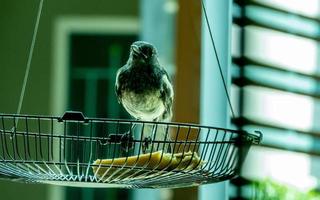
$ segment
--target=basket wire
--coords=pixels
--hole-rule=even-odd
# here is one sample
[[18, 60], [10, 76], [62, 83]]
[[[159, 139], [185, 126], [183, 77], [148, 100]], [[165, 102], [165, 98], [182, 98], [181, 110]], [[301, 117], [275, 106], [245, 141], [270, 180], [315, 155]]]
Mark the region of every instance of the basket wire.
[[[222, 181], [235, 177], [238, 173], [245, 156], [252, 144], [259, 144], [262, 137], [261, 133], [250, 134], [246, 132], [191, 124], [110, 119], [92, 118], [85, 118], [81, 112], [66, 112], [62, 117], [27, 115], [20, 115], [0, 114], [0, 177], [12, 180], [60, 185], [86, 187], [111, 187], [134, 188], [165, 188], [186, 187]], [[155, 133], [149, 137], [150, 130]]]

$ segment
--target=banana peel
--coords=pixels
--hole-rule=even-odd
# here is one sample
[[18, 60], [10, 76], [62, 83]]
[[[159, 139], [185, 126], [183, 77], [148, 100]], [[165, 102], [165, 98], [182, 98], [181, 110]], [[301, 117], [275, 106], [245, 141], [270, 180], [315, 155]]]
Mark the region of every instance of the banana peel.
[[98, 159], [93, 162], [93, 171], [98, 177], [102, 177], [105, 179], [112, 178], [112, 176], [120, 178], [137, 177], [144, 173], [144, 174], [161, 173], [168, 172], [173, 170], [177, 171], [188, 171], [197, 169], [201, 167], [206, 161], [201, 160], [197, 153], [198, 152], [194, 152], [172, 153], [164, 153], [161, 151], [157, 151], [157, 152], [142, 154], [136, 156], [124, 157], [112, 159]]

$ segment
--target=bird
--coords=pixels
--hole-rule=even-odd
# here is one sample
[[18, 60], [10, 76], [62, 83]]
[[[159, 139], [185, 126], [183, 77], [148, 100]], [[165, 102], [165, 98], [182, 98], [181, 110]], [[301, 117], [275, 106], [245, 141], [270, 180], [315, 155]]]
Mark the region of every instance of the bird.
[[[118, 101], [133, 118], [143, 121], [151, 121], [156, 122], [160, 121], [165, 122], [169, 122], [172, 117], [172, 108], [174, 96], [174, 92], [171, 80], [166, 70], [159, 62], [157, 49], [153, 44], [143, 41], [136, 41], [131, 44], [128, 59], [125, 65], [118, 69], [116, 76], [115, 87], [115, 91]], [[153, 136], [154, 132], [153, 129], [151, 137]]]

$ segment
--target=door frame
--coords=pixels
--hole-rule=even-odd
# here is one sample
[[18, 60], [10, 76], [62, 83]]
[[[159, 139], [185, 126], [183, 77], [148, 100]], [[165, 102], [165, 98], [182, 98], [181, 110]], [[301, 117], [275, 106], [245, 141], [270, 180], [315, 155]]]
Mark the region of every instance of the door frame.
[[[72, 33], [109, 34], [138, 34], [140, 29], [140, 24], [137, 17], [100, 16], [59, 16], [54, 22], [53, 28], [52, 49], [51, 83], [50, 94], [50, 112], [52, 115], [59, 116], [63, 114], [68, 104], [68, 100], [70, 64], [70, 36]], [[49, 200], [61, 199], [62, 200], [65, 198], [64, 189], [58, 186], [49, 187], [48, 196]]]

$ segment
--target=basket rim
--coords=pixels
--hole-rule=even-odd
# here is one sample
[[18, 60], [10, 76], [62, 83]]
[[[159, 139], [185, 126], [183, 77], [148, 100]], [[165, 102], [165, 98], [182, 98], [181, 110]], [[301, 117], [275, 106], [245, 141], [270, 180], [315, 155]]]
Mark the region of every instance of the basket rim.
[[[259, 144], [262, 140], [263, 135], [262, 135], [261, 131], [255, 131], [252, 133], [250, 133], [244, 130], [238, 130], [207, 125], [203, 125], [194, 123], [178, 122], [166, 122], [152, 121], [148, 121], [132, 119], [109, 118], [84, 117], [84, 120], [62, 120], [63, 122], [67, 122], [94, 123], [112, 122], [117, 123], [143, 124], [158, 125], [165, 125], [170, 126], [185, 127], [210, 129], [217, 130], [226, 131], [238, 134], [242, 136], [244, 140], [250, 141], [254, 144]], [[35, 114], [16, 114], [0, 113], [0, 117], [3, 118], [7, 117], [8, 118], [16, 118], [20, 119], [25, 118], [33, 119], [54, 120], [61, 121], [62, 116], [39, 115]], [[70, 111], [66, 111], [65, 114], [68, 112]]]

